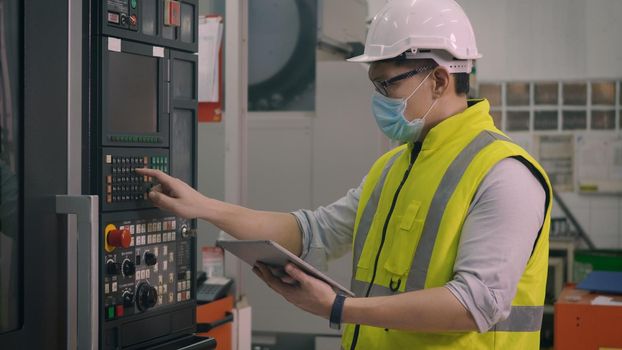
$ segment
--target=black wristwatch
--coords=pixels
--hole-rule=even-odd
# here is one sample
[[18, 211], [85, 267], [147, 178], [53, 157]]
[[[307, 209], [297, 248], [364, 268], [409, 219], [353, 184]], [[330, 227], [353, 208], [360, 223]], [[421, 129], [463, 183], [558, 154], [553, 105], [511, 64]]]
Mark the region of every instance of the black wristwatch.
[[332, 306], [330, 317], [330, 322], [329, 324], [331, 329], [339, 330], [341, 328], [341, 324], [344, 304], [346, 296], [338, 293], [336, 296]]

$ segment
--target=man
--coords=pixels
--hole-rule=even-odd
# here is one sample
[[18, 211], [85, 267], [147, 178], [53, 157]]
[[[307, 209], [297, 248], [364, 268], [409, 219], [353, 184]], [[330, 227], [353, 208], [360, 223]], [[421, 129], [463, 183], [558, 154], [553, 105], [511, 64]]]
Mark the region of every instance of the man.
[[185, 217], [197, 217], [209, 221], [239, 239], [271, 239], [318, 266], [353, 249], [352, 289], [358, 297], [348, 298], [335, 294], [329, 286], [288, 264], [286, 271], [297, 283], [276, 278], [262, 265], [253, 269], [271, 288], [302, 309], [330, 320], [331, 328], [346, 324], [342, 345], [344, 349], [535, 349], [539, 347], [539, 333], [546, 280], [551, 188], [545, 173], [535, 160], [493, 125], [487, 100], [467, 101], [468, 76], [478, 52], [470, 22], [460, 7], [452, 0], [395, 0], [388, 3], [373, 20], [368, 35], [364, 54], [350, 61], [370, 62], [369, 77], [376, 89], [372, 99], [372, 110], [379, 126], [387, 136], [405, 144], [390, 151], [376, 161], [360, 186], [329, 206], [289, 213], [260, 212], [206, 198], [180, 181], [153, 170], [138, 170], [142, 174], [155, 176], [162, 184], [149, 195], [155, 204]]

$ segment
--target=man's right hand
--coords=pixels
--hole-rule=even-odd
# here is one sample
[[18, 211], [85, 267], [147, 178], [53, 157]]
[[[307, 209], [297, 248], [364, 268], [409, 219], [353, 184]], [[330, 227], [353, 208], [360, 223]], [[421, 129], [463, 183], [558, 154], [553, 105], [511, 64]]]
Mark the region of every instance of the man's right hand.
[[136, 174], [150, 176], [156, 179], [159, 185], [153, 187], [148, 195], [150, 200], [158, 207], [166, 211], [170, 211], [178, 216], [189, 219], [199, 217], [201, 213], [202, 204], [207, 198], [179, 179], [172, 177], [161, 171], [152, 169], [143, 168], [141, 169], [136, 169]]

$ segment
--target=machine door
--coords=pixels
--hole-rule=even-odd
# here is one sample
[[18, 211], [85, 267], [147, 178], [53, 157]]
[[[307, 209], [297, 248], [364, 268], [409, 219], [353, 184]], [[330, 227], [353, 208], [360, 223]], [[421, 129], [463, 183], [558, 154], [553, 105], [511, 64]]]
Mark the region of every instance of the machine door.
[[68, 16], [68, 3], [63, 1], [40, 1], [0, 0], [0, 349], [63, 349], [68, 347], [67, 288], [63, 281], [67, 281], [67, 243], [68, 221], [67, 216], [56, 214], [55, 196], [68, 194], [69, 153], [70, 147], [67, 141], [69, 96], [68, 91]]
[[20, 216], [21, 212], [20, 204], [22, 200], [21, 191], [21, 161], [22, 141], [20, 124], [21, 118], [21, 35], [22, 31], [20, 2], [16, 0], [0, 0], [0, 183], [0, 335], [19, 329], [21, 325], [21, 306], [22, 296], [20, 292], [22, 281], [19, 272], [23, 256], [20, 246], [22, 241]]

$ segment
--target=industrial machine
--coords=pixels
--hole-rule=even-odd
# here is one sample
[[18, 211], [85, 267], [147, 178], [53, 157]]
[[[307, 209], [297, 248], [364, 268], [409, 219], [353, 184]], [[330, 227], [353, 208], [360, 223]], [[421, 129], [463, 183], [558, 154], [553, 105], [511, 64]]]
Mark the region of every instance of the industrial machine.
[[[134, 170], [143, 167], [156, 168], [196, 187], [197, 101], [197, 0], [105, 0], [53, 2], [0, 0], [0, 19], [2, 62], [14, 75], [2, 75], [3, 90], [14, 101], [12, 110], [2, 109], [2, 158], [14, 164], [3, 164], [1, 188], [3, 213], [0, 228], [0, 335], [1, 348], [76, 349], [206, 349], [215, 347], [213, 339], [196, 337], [195, 266], [196, 257], [195, 223], [158, 209], [147, 199], [147, 192], [156, 184], [152, 178], [137, 175]], [[14, 213], [5, 215], [7, 206], [13, 206]], [[7, 189], [16, 196], [6, 197]], [[17, 50], [7, 53], [6, 48]]]

